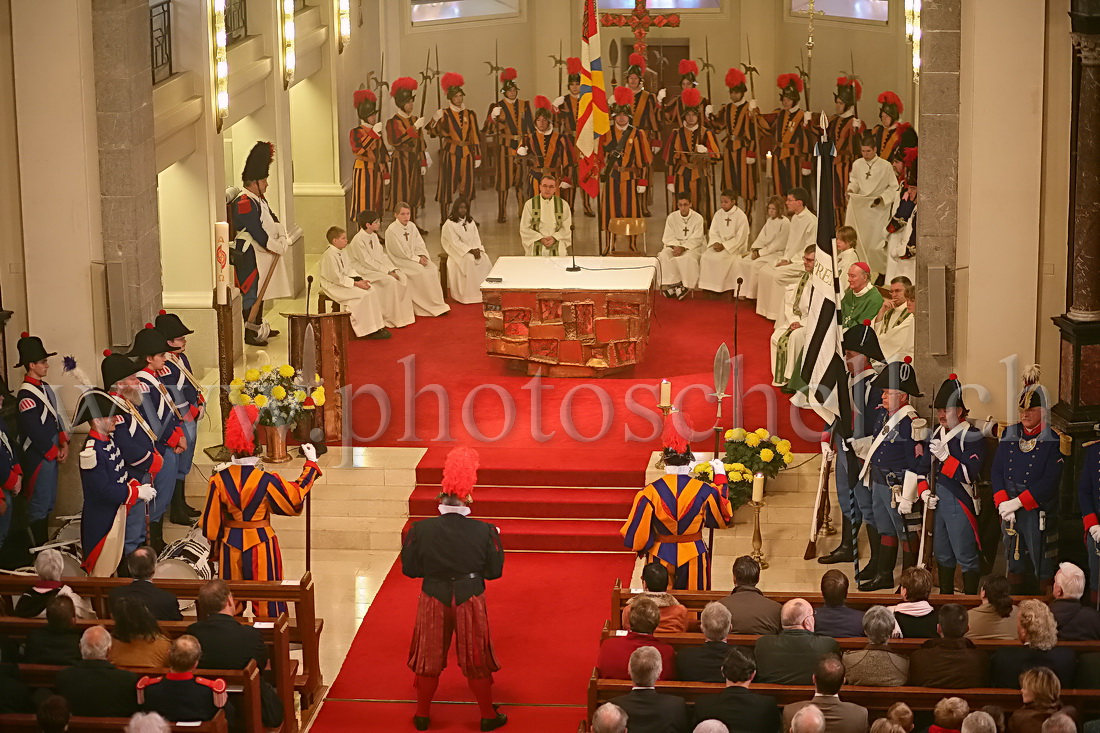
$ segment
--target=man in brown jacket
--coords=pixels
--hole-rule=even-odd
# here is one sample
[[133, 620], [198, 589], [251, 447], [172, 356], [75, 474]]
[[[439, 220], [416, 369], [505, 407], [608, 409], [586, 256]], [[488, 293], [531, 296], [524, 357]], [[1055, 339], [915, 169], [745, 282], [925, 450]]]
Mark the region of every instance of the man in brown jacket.
[[788, 704], [784, 707], [781, 731], [791, 730], [791, 722], [798, 711], [810, 704], [817, 706], [821, 711], [825, 720], [825, 733], [865, 733], [868, 729], [868, 713], [867, 709], [855, 703], [842, 701], [839, 696], [844, 680], [845, 669], [841, 660], [836, 654], [826, 654], [818, 661], [814, 670], [813, 679], [816, 693], [811, 700]]
[[763, 596], [762, 592], [756, 587], [760, 577], [760, 564], [749, 556], [741, 556], [736, 559], [733, 565], [734, 588], [730, 595], [719, 601], [731, 611], [731, 634], [776, 634], [781, 630], [780, 617], [782, 604]]
[[977, 649], [969, 639], [964, 638], [968, 629], [967, 610], [960, 604], [946, 604], [940, 608], [938, 616], [938, 630], [941, 638], [931, 638], [910, 655], [909, 684], [916, 686], [934, 687], [956, 689], [989, 686], [989, 661], [987, 652]]

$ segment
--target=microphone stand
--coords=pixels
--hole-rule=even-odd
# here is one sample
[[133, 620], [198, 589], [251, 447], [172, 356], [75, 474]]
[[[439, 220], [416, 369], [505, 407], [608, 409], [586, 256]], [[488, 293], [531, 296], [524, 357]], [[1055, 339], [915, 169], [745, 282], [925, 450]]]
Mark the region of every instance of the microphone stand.
[[731, 401], [731, 426], [741, 426], [739, 411], [738, 397], [740, 393], [740, 381], [739, 376], [740, 354], [738, 345], [739, 315], [739, 296], [743, 281], [743, 277], [737, 277], [734, 301], [733, 364], [733, 383]]
[[313, 275], [308, 275], [306, 279], [307, 281], [307, 293], [305, 301], [305, 307], [306, 315], [309, 316], [311, 290], [314, 279]]

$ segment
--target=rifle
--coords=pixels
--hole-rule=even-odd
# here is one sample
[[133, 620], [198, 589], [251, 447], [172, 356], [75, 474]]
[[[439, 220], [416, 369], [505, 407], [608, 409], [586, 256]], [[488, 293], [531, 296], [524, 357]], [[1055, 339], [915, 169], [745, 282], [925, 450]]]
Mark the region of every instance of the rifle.
[[815, 498], [815, 505], [811, 520], [810, 535], [804, 555], [805, 561], [817, 557], [817, 550], [816, 543], [818, 535], [824, 525], [825, 519], [828, 515], [828, 497], [829, 477], [832, 471], [833, 455], [831, 451], [827, 456], [823, 455], [818, 487]]
[[[934, 511], [926, 502], [924, 507], [920, 532], [920, 541], [916, 566], [927, 569], [932, 564], [933, 542], [927, 541], [932, 537], [934, 530]], [[936, 497], [936, 477], [939, 467], [937, 461], [933, 455], [930, 464], [930, 469], [927, 479], [928, 488], [931, 497]]]

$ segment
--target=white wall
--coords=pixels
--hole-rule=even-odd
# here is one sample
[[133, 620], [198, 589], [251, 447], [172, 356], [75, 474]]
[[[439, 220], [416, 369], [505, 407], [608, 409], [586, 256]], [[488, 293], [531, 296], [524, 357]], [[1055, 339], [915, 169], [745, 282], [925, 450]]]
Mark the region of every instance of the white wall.
[[[3, 307], [14, 312], [6, 330], [9, 354], [13, 353], [19, 333], [27, 328], [27, 311], [24, 262], [20, 182], [18, 161], [17, 124], [15, 105], [15, 85], [12, 52], [12, 33], [10, 13], [10, 0], [0, 0], [0, 160], [11, 162], [0, 167], [0, 289]], [[5, 374], [12, 360], [10, 357], [2, 368]]]

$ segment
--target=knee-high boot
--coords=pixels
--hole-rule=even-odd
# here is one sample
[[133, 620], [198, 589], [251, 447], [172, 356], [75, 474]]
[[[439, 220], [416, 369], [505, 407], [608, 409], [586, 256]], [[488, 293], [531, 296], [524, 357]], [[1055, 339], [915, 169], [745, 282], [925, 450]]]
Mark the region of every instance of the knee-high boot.
[[506, 223], [506, 207], [507, 191], [498, 191], [498, 214], [497, 223]]
[[[872, 579], [877, 572], [877, 564], [881, 549], [881, 537], [879, 533], [870, 523], [864, 525], [866, 529], [869, 543], [869, 558], [862, 570], [858, 570], [855, 576], [856, 581], [867, 581]], [[853, 541], [858, 545], [858, 535]]]
[[870, 580], [859, 584], [858, 589], [862, 592], [893, 589], [895, 585], [894, 580], [894, 567], [897, 561], [898, 549], [897, 544], [888, 544], [883, 543], [880, 548], [877, 560], [875, 576]]
[[940, 594], [954, 594], [954, 581], [956, 566], [946, 566], [940, 565], [938, 568], [938, 575]]
[[963, 592], [968, 595], [979, 595], [979, 586], [981, 575], [980, 571], [964, 571], [962, 575], [963, 583]]
[[855, 560], [853, 537], [853, 528], [851, 520], [846, 517], [842, 517], [842, 535], [840, 545], [828, 554], [818, 558], [817, 561], [821, 564], [834, 564], [844, 562], [851, 562]]

